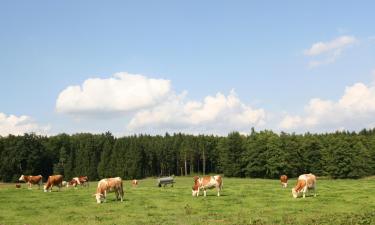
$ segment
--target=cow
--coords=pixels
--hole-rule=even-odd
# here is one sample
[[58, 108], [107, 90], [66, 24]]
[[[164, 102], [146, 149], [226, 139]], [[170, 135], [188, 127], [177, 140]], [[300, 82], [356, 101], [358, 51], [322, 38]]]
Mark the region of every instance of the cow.
[[33, 176], [21, 175], [21, 178], [20, 176], [19, 181], [23, 181], [27, 183], [28, 184], [28, 188], [31, 189], [33, 184], [37, 184], [38, 185], [38, 189], [40, 189], [40, 187], [42, 184], [42, 177], [41, 175]]
[[296, 186], [293, 188], [292, 189], [292, 194], [294, 198], [301, 197], [301, 193], [304, 199], [307, 192], [307, 191], [314, 190], [314, 197], [316, 197], [316, 179], [315, 175], [311, 174], [304, 174], [299, 176], [297, 182]]
[[134, 179], [133, 179], [131, 183], [132, 185], [132, 187], [137, 187], [138, 185], [138, 180]]
[[120, 177], [116, 177], [114, 178], [107, 178], [100, 180], [98, 184], [96, 193], [92, 196], [95, 196], [96, 198], [97, 203], [99, 204], [106, 201], [106, 198], [107, 192], [115, 192], [116, 198], [116, 200], [119, 200], [120, 197], [121, 202], [123, 201], [123, 197], [124, 195], [122, 179]]
[[78, 184], [79, 185], [88, 187], [88, 177], [86, 176], [80, 176], [78, 177], [74, 177], [69, 183], [68, 181], [67, 187], [72, 186], [76, 188]]
[[223, 181], [221, 176], [220, 175], [216, 175], [214, 176], [206, 176], [199, 178], [201, 177], [196, 176], [192, 179], [194, 179], [194, 185], [192, 188], [192, 196], [199, 196], [199, 192], [201, 188], [204, 192], [204, 196], [206, 196], [206, 190], [209, 189], [216, 188], [217, 192], [217, 196], [220, 196], [220, 191], [222, 190], [223, 186]]
[[281, 175], [280, 178], [281, 186], [284, 188], [286, 188], [288, 183], [286, 182], [288, 182], [288, 178], [287, 175]]
[[51, 175], [53, 176], [49, 176], [47, 182], [44, 186], [44, 192], [48, 192], [47, 191], [51, 192], [53, 186], [58, 186], [59, 190], [60, 190], [61, 186], [62, 188], [63, 176], [61, 175]]

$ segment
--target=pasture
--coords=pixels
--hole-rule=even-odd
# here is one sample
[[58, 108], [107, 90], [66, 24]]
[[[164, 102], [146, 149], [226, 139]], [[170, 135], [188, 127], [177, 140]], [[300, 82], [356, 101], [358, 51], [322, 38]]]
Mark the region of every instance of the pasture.
[[0, 184], [0, 224], [98, 224], [216, 224], [375, 224], [375, 179], [345, 180], [317, 180], [317, 198], [312, 197], [293, 199], [291, 193], [291, 188], [296, 183], [296, 179], [291, 179], [286, 189], [282, 189], [278, 180], [254, 179], [224, 178], [224, 187], [220, 197], [216, 197], [216, 190], [207, 191], [207, 197], [192, 197], [190, 192], [194, 180], [190, 177], [176, 177], [174, 187], [156, 187], [156, 181], [152, 178], [141, 180], [138, 187], [132, 189], [130, 181], [124, 181], [125, 202], [117, 202], [113, 193], [109, 193], [107, 203], [97, 204], [92, 195], [95, 191], [97, 182], [91, 182], [89, 188], [80, 187], [76, 189], [72, 188], [64, 188], [58, 193], [55, 188], [51, 193], [45, 193], [35, 186], [29, 191], [24, 183], [21, 189], [16, 189], [14, 184]]

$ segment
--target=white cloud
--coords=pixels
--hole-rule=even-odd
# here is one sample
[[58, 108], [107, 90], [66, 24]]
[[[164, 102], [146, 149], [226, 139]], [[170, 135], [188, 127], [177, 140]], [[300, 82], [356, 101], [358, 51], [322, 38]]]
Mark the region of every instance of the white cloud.
[[352, 36], [342, 36], [328, 42], [318, 42], [313, 44], [310, 49], [305, 50], [304, 53], [305, 55], [310, 56], [320, 55], [320, 54], [339, 49], [343, 49], [343, 48], [356, 42], [356, 38]]
[[[345, 48], [352, 45], [358, 41], [355, 37], [351, 36], [341, 36], [329, 42], [319, 42], [315, 43], [308, 49], [304, 50], [304, 55], [310, 57], [309, 66], [310, 68], [328, 64], [330, 64], [336, 61], [337, 59], [342, 53]], [[311, 59], [311, 56], [312, 57], [320, 57], [317, 59]]]
[[27, 116], [23, 115], [18, 117], [14, 115], [7, 115], [3, 113], [0, 113], [0, 135], [3, 136], [7, 136], [8, 134], [19, 135], [32, 132], [39, 134], [47, 134], [50, 129], [50, 126], [42, 126], [33, 121], [29, 116]]
[[64, 89], [59, 95], [56, 104], [56, 108], [57, 112], [77, 115], [88, 114], [101, 115], [111, 113], [123, 113], [153, 106], [160, 102], [169, 95], [171, 91], [170, 86], [170, 81], [162, 79], [151, 79], [141, 75], [137, 75], [126, 73], [117, 73], [112, 77], [107, 79], [93, 78], [88, 79], [80, 86], [70, 86]]
[[265, 124], [266, 114], [263, 109], [255, 109], [241, 102], [235, 92], [231, 91], [229, 95], [226, 96], [218, 92], [215, 96], [206, 96], [203, 101], [190, 101], [186, 100], [186, 93], [179, 96], [175, 95], [170, 97], [167, 101], [151, 109], [143, 110], [134, 115], [127, 127], [129, 132], [134, 132], [138, 131], [143, 132], [146, 130], [150, 132], [161, 131], [183, 132], [196, 133], [206, 133], [225, 134], [234, 130], [248, 132], [252, 126], [261, 126]]
[[291, 129], [297, 127], [295, 126], [299, 124], [303, 121], [302, 120], [300, 116], [294, 116], [286, 115], [282, 121], [281, 121], [279, 126], [283, 129]]
[[293, 130], [304, 130], [329, 131], [341, 129], [356, 130], [371, 127], [375, 125], [375, 84], [366, 85], [362, 83], [356, 83], [346, 88], [342, 97], [337, 101], [324, 100], [317, 98], [311, 99], [305, 108], [305, 112], [303, 116], [295, 115], [297, 116], [286, 115], [279, 124], [280, 129]]
[[[124, 125], [129, 118], [130, 120], [126, 125], [126, 133], [162, 133], [167, 132], [206, 133], [223, 134], [235, 130], [248, 132], [252, 126], [261, 126], [265, 124], [266, 114], [263, 109], [255, 109], [244, 103], [240, 100], [234, 91], [231, 91], [229, 95], [218, 93], [214, 96], [207, 96], [201, 101], [193, 101], [187, 99], [187, 91], [179, 95], [173, 91], [169, 80], [159, 79], [154, 79], [141, 75], [134, 75], [126, 73], [117, 73], [112, 78], [102, 79], [97, 78], [85, 80], [81, 86], [70, 86], [66, 88], [60, 93], [56, 102], [56, 110], [61, 113], [70, 114], [77, 116], [75, 120], [80, 121], [91, 115], [110, 115], [110, 118], [124, 118]], [[89, 117], [92, 119], [98, 119], [98, 117]]]

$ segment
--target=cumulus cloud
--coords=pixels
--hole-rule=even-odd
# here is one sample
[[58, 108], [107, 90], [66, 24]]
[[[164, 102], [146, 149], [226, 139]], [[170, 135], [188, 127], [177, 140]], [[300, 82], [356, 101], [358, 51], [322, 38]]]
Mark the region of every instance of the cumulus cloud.
[[148, 78], [142, 75], [123, 73], [118, 73], [113, 75], [113, 77], [105, 79], [97, 78], [86, 79], [82, 85], [70, 86], [64, 89], [57, 98], [56, 107], [57, 112], [77, 115], [88, 114], [101, 115], [111, 113], [123, 113], [154, 106], [160, 102], [171, 93], [170, 80]]
[[307, 105], [306, 104], [304, 115], [285, 115], [283, 119], [279, 124], [280, 129], [293, 130], [306, 130], [327, 131], [347, 129], [350, 130], [356, 130], [369, 127], [373, 127], [375, 124], [375, 84], [366, 85], [362, 83], [356, 83], [351, 86], [346, 87], [345, 91], [341, 98], [337, 101], [325, 100], [318, 98], [311, 99]]
[[205, 133], [224, 134], [233, 130], [242, 131], [249, 131], [252, 126], [261, 126], [265, 124], [266, 116], [266, 112], [262, 109], [255, 109], [246, 104], [241, 101], [233, 90], [227, 95], [219, 93], [213, 96], [207, 96], [201, 101], [195, 101], [187, 99], [187, 92], [177, 94], [172, 88], [169, 80], [159, 79], [154, 79], [141, 75], [136, 75], [125, 73], [118, 73], [108, 79], [92, 78], [85, 80], [82, 85], [70, 86], [64, 89], [59, 95], [56, 102], [56, 111], [61, 113], [75, 115], [78, 119], [83, 119], [90, 115], [110, 115], [112, 119], [114, 114], [116, 118], [123, 118], [126, 129], [126, 133], [157, 133], [172, 132]]
[[[317, 67], [317, 66], [329, 64], [335, 62], [337, 59], [342, 53], [345, 48], [352, 45], [358, 41], [354, 36], [345, 36], [345, 35], [337, 38], [333, 40], [326, 42], [319, 42], [315, 43], [308, 49], [304, 50], [304, 55], [310, 58], [309, 67]], [[320, 57], [317, 60], [316, 57]], [[315, 58], [311, 59], [313, 56]]]
[[7, 115], [3, 113], [0, 113], [0, 135], [2, 136], [6, 136], [10, 134], [17, 135], [21, 135], [25, 133], [28, 133], [33, 132], [39, 134], [47, 134], [50, 129], [50, 126], [42, 126], [33, 121], [33, 119], [28, 116], [23, 115], [18, 117], [14, 115]]
[[140, 131], [146, 130], [152, 132], [159, 130], [195, 133], [206, 133], [225, 134], [233, 130], [242, 131], [249, 131], [252, 126], [261, 126], [265, 124], [266, 116], [266, 112], [262, 109], [255, 109], [243, 103], [232, 89], [229, 95], [218, 93], [214, 96], [207, 96], [201, 101], [192, 101], [186, 100], [186, 94], [170, 96], [168, 100], [158, 105], [153, 108], [140, 111], [133, 117], [127, 127], [129, 132]]

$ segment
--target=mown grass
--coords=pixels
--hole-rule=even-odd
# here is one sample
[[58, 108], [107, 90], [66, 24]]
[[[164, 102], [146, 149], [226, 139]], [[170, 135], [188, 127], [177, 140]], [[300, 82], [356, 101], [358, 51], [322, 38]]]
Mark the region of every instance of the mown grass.
[[125, 202], [116, 202], [113, 192], [109, 194], [107, 202], [102, 204], [97, 204], [92, 194], [95, 192], [96, 182], [92, 182], [89, 188], [69, 189], [63, 188], [61, 192], [54, 191], [50, 193], [45, 193], [35, 187], [29, 191], [24, 184], [21, 189], [16, 189], [14, 184], [0, 184], [0, 224], [142, 224], [266, 224], [375, 224], [375, 179], [347, 180], [318, 180], [317, 187], [318, 196], [304, 199], [294, 199], [291, 195], [291, 186], [295, 184], [296, 180], [290, 180], [288, 189], [282, 189], [278, 180], [224, 178], [224, 188], [221, 196], [217, 198], [215, 190], [208, 191], [208, 196], [195, 198], [191, 196], [192, 177], [177, 177], [175, 187], [157, 188], [154, 179], [141, 180], [138, 188], [132, 188], [129, 181], [124, 181], [125, 189]]

